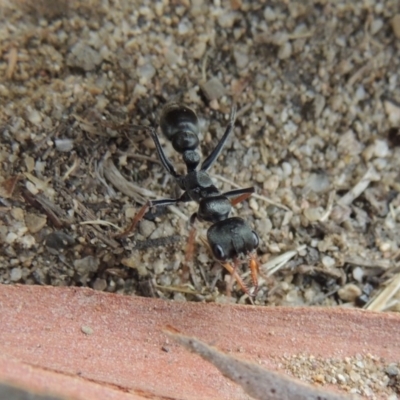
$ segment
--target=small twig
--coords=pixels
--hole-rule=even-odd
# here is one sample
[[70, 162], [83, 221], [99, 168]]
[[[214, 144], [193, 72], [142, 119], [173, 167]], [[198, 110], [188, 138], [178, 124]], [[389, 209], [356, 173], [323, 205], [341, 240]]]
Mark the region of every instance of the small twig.
[[125, 155], [131, 158], [141, 161], [147, 161], [155, 163], [161, 165], [161, 162], [157, 158], [135, 153], [132, 151], [128, 151], [126, 152], [118, 152], [118, 154]]
[[[81, 203], [77, 200], [72, 198], [70, 194], [64, 189], [59, 189], [58, 193], [74, 207], [74, 211], [84, 220], [95, 221], [97, 217], [88, 209]], [[113, 239], [105, 235], [102, 231], [97, 225], [89, 224], [88, 227], [93, 233], [97, 237], [102, 241], [111, 247], [115, 249], [120, 247], [119, 243]]]
[[357, 184], [351, 189], [340, 199], [339, 199], [337, 203], [342, 206], [348, 206], [357, 198], [362, 194], [372, 181], [376, 181], [379, 180], [380, 176], [373, 167], [370, 167], [365, 174]]
[[309, 32], [304, 32], [293, 34], [289, 34], [287, 35], [287, 39], [292, 40], [307, 38], [311, 37], [315, 34], [314, 33], [313, 31], [307, 31]]
[[122, 228], [108, 221], [102, 220], [98, 220], [98, 219], [96, 220], [90, 220], [84, 221], [79, 223], [79, 225], [96, 225], [111, 226], [117, 230], [122, 232]]
[[335, 191], [331, 191], [329, 194], [327, 206], [326, 212], [321, 216], [320, 221], [322, 222], [326, 221], [329, 217], [331, 213], [333, 208], [334, 200], [336, 192]]
[[391, 279], [389, 284], [368, 303], [365, 307], [366, 309], [374, 311], [382, 311], [386, 309], [388, 303], [399, 290], [400, 288], [400, 272]]
[[295, 250], [288, 251], [278, 256], [264, 264], [260, 266], [260, 269], [267, 272], [267, 276], [271, 276], [272, 275], [280, 269], [290, 260], [298, 254], [298, 253], [306, 248], [306, 245], [301, 245]]
[[156, 284], [154, 284], [154, 287], [158, 289], [160, 289], [164, 291], [175, 292], [187, 294], [192, 295], [197, 295], [201, 294], [197, 291], [192, 289], [188, 289], [180, 287], [174, 286], [164, 286]]
[[377, 260], [365, 259], [359, 256], [355, 255], [351, 256], [344, 259], [344, 263], [345, 263], [358, 266], [374, 268], [378, 267], [386, 270], [386, 269], [390, 268], [391, 262], [390, 264], [390, 260], [383, 259]]
[[62, 219], [68, 220], [63, 210], [59, 207], [51, 202], [50, 200], [39, 194], [35, 196], [28, 190], [24, 188], [21, 193], [25, 201], [30, 205], [40, 211], [44, 212], [51, 222], [56, 229], [60, 229], [64, 227], [65, 223]]
[[18, 52], [17, 48], [13, 47], [12, 48], [11, 47], [7, 56], [8, 60], [8, 63], [6, 73], [6, 78], [10, 80], [13, 76], [18, 60]]
[[68, 169], [62, 178], [63, 181], [67, 180], [70, 175], [78, 168], [79, 168], [80, 163], [80, 159], [75, 155], [73, 165]]
[[120, 172], [116, 167], [110, 157], [107, 154], [103, 163], [103, 169], [105, 178], [119, 191], [124, 194], [134, 199], [138, 203], [142, 205], [146, 203], [148, 198], [156, 198], [155, 193], [149, 190], [143, 188], [125, 179]]

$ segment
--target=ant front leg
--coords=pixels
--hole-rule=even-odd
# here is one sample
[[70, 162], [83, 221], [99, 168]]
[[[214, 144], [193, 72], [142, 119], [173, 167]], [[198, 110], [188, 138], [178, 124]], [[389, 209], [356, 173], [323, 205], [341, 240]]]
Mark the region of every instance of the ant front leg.
[[[252, 295], [247, 286], [242, 279], [238, 273], [237, 270], [239, 263], [238, 259], [235, 258], [233, 261], [233, 265], [230, 263], [221, 263], [224, 268], [231, 274], [231, 277], [235, 279], [245, 294], [246, 293], [251, 299]], [[229, 293], [231, 289], [232, 288], [229, 288]], [[230, 293], [227, 294], [230, 295]]]
[[252, 296], [256, 296], [256, 295], [258, 291], [258, 281], [259, 267], [259, 263], [255, 254], [252, 254], [249, 256], [250, 260], [249, 266], [251, 274], [253, 285], [253, 292]]
[[208, 171], [212, 166], [215, 162], [220, 154], [229, 136], [233, 132], [236, 116], [236, 106], [232, 105], [231, 111], [230, 113], [229, 122], [224, 134], [217, 145], [212, 152], [203, 162], [200, 168], [201, 171]]

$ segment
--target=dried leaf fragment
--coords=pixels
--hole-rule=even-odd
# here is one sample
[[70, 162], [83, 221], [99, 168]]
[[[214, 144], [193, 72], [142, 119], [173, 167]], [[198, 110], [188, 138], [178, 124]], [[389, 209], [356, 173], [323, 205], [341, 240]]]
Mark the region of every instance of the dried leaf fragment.
[[15, 189], [15, 187], [19, 179], [19, 176], [12, 176], [1, 183], [0, 188], [0, 197], [6, 198], [10, 198], [12, 195]]

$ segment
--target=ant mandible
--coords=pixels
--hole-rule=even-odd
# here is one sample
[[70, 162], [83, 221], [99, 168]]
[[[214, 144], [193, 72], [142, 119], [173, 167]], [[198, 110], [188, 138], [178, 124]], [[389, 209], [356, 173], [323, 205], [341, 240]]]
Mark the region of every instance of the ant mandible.
[[[175, 180], [184, 193], [177, 199], [162, 199], [147, 202], [133, 219], [131, 225], [122, 233], [117, 236], [122, 238], [132, 232], [148, 210], [153, 207], [164, 206], [193, 201], [199, 204], [199, 210], [190, 217], [190, 231], [187, 251], [192, 256], [195, 237], [195, 231], [194, 224], [196, 220], [213, 223], [207, 232], [207, 239], [214, 256], [231, 274], [237, 281], [245, 293], [252, 297], [256, 294], [258, 286], [258, 264], [255, 254], [255, 250], [259, 244], [259, 237], [241, 217], [229, 217], [232, 207], [251, 196], [254, 191], [254, 187], [243, 188], [222, 193], [216, 188], [207, 172], [216, 161], [234, 127], [236, 112], [235, 106], [233, 106], [230, 113], [229, 122], [224, 134], [217, 145], [211, 153], [202, 163], [199, 170], [196, 170], [200, 162], [200, 156], [196, 149], [199, 145], [199, 125], [197, 115], [190, 107], [177, 103], [169, 103], [163, 109], [160, 120], [160, 127], [164, 135], [172, 144], [174, 149], [181, 154], [187, 169], [187, 173], [183, 175], [178, 174], [162, 148], [155, 128], [144, 126], [136, 126], [150, 131], [151, 136], [154, 141], [157, 153], [163, 167]], [[248, 257], [254, 289], [252, 295], [236, 270], [243, 255]]]

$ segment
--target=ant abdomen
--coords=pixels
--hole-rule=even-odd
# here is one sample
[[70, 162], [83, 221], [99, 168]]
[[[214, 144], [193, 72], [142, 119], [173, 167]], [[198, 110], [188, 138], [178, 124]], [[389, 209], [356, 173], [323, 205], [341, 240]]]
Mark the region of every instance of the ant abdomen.
[[160, 120], [160, 126], [163, 133], [169, 141], [170, 140], [175, 150], [181, 154], [187, 151], [196, 149], [199, 145], [199, 141], [198, 137], [199, 131], [198, 119], [194, 111], [188, 107], [177, 103], [169, 103], [164, 108]]

